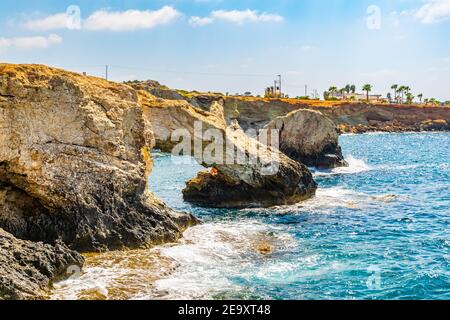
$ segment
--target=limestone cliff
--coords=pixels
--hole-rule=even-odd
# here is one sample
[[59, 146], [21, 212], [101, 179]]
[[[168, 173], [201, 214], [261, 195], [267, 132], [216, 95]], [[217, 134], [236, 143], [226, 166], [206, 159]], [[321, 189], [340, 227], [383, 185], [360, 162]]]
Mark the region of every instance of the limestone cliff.
[[176, 240], [185, 228], [198, 221], [190, 215], [173, 211], [147, 191], [147, 179], [151, 166], [149, 151], [152, 147], [153, 135], [140, 105], [137, 93], [131, 87], [43, 66], [0, 64], [0, 172], [1, 192], [4, 196], [0, 198], [0, 227], [23, 239], [52, 243], [59, 239], [72, 248], [81, 251], [95, 251], [128, 247], [141, 247], [157, 243]]
[[280, 150], [291, 158], [306, 165], [321, 168], [333, 168], [347, 165], [343, 157], [338, 141], [339, 136], [335, 124], [321, 113], [317, 111], [303, 109], [291, 112], [285, 116], [276, 118], [266, 126], [266, 129], [275, 129], [279, 131], [280, 145]]
[[[277, 150], [263, 146], [249, 137], [237, 126], [229, 125], [225, 118], [223, 105], [220, 101], [208, 101], [197, 98], [194, 104], [184, 101], [168, 100], [157, 98], [144, 91], [140, 91], [139, 95], [146, 117], [151, 124], [155, 135], [156, 147], [169, 153], [178, 142], [172, 140], [172, 134], [177, 130], [186, 130], [192, 140], [191, 144], [195, 144], [195, 139], [200, 139], [202, 152], [210, 142], [201, 139], [209, 129], [216, 129], [227, 143], [232, 144], [232, 154], [236, 150], [245, 155], [247, 160], [253, 157], [258, 157], [259, 161], [254, 162], [236, 163], [220, 162], [206, 163], [192, 148], [191, 153], [197, 161], [207, 167], [213, 168], [212, 172], [201, 172], [198, 176], [187, 183], [187, 187], [183, 192], [185, 200], [201, 205], [205, 205], [213, 207], [230, 207], [269, 206], [295, 203], [313, 196], [317, 187], [310, 172], [304, 165], [290, 159]], [[267, 166], [271, 165], [271, 159], [276, 159], [277, 170], [272, 173], [267, 174]], [[260, 146], [258, 156], [247, 147], [251, 141]], [[196, 122], [201, 124], [201, 131], [196, 132], [195, 127]], [[224, 158], [229, 155], [229, 149], [223, 149]]]
[[379, 104], [371, 104], [356, 102], [343, 102], [285, 99], [274, 99], [235, 97], [224, 97], [224, 108], [225, 116], [231, 120], [236, 120], [244, 129], [251, 128], [261, 128], [265, 126], [277, 117], [284, 116], [298, 109], [308, 109], [318, 111], [333, 121], [341, 133], [360, 133], [374, 131], [399, 132], [406, 131], [450, 130], [450, 108], [442, 106]]

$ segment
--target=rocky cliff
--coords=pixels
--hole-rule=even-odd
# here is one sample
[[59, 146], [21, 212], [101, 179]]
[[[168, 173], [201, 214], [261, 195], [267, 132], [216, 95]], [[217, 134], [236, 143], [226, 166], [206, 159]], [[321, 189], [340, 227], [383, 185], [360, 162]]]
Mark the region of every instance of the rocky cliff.
[[146, 246], [150, 244], [176, 240], [185, 228], [197, 221], [192, 216], [173, 211], [147, 191], [147, 179], [151, 164], [149, 151], [152, 147], [153, 135], [140, 105], [137, 93], [131, 87], [42, 66], [30, 65], [4, 65], [0, 66], [0, 172], [1, 191], [5, 194], [1, 203], [0, 218], [0, 227], [22, 239], [52, 243], [59, 239], [72, 248], [81, 251], [94, 251]]
[[[222, 101], [203, 99], [196, 96], [196, 101], [166, 100], [149, 95], [147, 91], [140, 91], [139, 95], [146, 117], [151, 124], [155, 135], [156, 147], [169, 153], [181, 141], [172, 139], [175, 132], [185, 132], [192, 147], [188, 153], [193, 156], [200, 164], [213, 169], [209, 172], [202, 172], [194, 179], [188, 182], [186, 188], [183, 192], [185, 200], [200, 205], [215, 207], [233, 207], [237, 208], [253, 206], [270, 206], [295, 203], [315, 195], [316, 185], [310, 172], [303, 164], [293, 161], [277, 150], [264, 146], [244, 133], [239, 126], [228, 123], [225, 118], [223, 105]], [[223, 139], [223, 144], [215, 145], [214, 151], [218, 157], [214, 156], [212, 161], [207, 161], [204, 156], [208, 147], [214, 140], [207, 138], [208, 132], [214, 133], [215, 138]], [[241, 162], [235, 161], [227, 162], [235, 153], [243, 155], [245, 159]], [[267, 172], [272, 165], [277, 166], [273, 172]], [[196, 143], [200, 144], [199, 150], [194, 149]], [[254, 148], [249, 148], [250, 143], [254, 143]], [[141, 89], [142, 85], [137, 85], [136, 89]], [[196, 126], [201, 127], [196, 132]]]
[[312, 167], [323, 168], [334, 168], [348, 165], [344, 160], [338, 140], [339, 136], [335, 124], [321, 113], [317, 111], [304, 109], [291, 112], [285, 116], [278, 117], [271, 121], [265, 128], [269, 130], [274, 129], [279, 130], [280, 150], [294, 160]]
[[308, 109], [321, 112], [336, 124], [341, 133], [360, 133], [374, 131], [398, 132], [407, 131], [450, 130], [450, 108], [438, 106], [408, 105], [354, 103], [347, 102], [314, 101], [291, 99], [274, 99], [235, 97], [225, 97], [225, 116], [238, 121], [242, 128], [263, 127], [277, 117], [284, 116], [293, 111], [300, 109]]
[[16, 239], [15, 237], [0, 228], [0, 300], [45, 299], [52, 282], [59, 280], [80, 271], [83, 264], [83, 258], [77, 253], [68, 249], [64, 244], [60, 243], [53, 245], [49, 245]]

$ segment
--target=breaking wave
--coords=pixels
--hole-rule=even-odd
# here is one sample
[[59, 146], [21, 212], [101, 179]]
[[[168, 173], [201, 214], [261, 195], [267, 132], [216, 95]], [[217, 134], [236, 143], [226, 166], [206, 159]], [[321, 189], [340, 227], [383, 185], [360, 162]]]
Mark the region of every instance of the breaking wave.
[[348, 166], [346, 167], [341, 167], [335, 168], [331, 170], [312, 170], [315, 177], [316, 176], [339, 175], [344, 174], [352, 174], [364, 172], [372, 170], [373, 168], [367, 164], [364, 160], [354, 158], [352, 155], [346, 157], [346, 162], [347, 160]]

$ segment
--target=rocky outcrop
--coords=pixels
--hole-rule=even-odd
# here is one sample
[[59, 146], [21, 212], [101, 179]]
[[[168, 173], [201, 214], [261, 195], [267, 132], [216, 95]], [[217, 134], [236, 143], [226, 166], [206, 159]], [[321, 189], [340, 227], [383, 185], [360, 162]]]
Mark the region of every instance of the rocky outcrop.
[[341, 148], [338, 142], [339, 136], [335, 124], [329, 119], [319, 112], [305, 109], [301, 109], [290, 113], [285, 116], [276, 118], [265, 127], [270, 131], [274, 129], [279, 131], [280, 150], [290, 158], [309, 166], [320, 168], [332, 168], [349, 165], [345, 161], [343, 157]]
[[71, 275], [71, 273], [81, 270], [83, 263], [83, 258], [77, 253], [68, 249], [63, 243], [57, 243], [53, 246], [40, 243], [35, 243], [28, 241], [19, 240], [10, 234], [0, 228], [0, 300], [11, 300], [42, 299], [46, 298], [52, 282], [63, 279]]
[[[198, 162], [208, 168], [212, 168], [211, 172], [202, 172], [195, 178], [188, 182], [183, 194], [185, 200], [200, 205], [215, 207], [233, 207], [237, 208], [253, 206], [269, 206], [295, 203], [310, 197], [315, 194], [316, 186], [311, 174], [305, 166], [290, 159], [280, 152], [261, 144], [248, 136], [236, 125], [228, 125], [220, 99], [207, 102], [205, 97], [201, 107], [195, 106], [186, 101], [172, 101], [155, 98], [147, 93], [141, 91], [139, 95], [146, 117], [151, 124], [155, 135], [156, 147], [169, 153], [181, 141], [172, 139], [175, 132], [185, 133], [189, 139], [188, 144], [193, 147], [187, 152], [195, 157]], [[217, 154], [222, 153], [219, 157], [213, 157], [212, 161], [205, 160], [205, 153], [212, 141], [205, 137], [212, 130], [223, 138], [224, 144], [217, 145], [214, 149]], [[228, 158], [236, 153], [244, 155], [245, 160], [241, 162], [237, 161], [229, 162]], [[256, 149], [247, 148], [252, 142]]]
[[130, 81], [124, 83], [130, 86], [137, 90], [144, 90], [150, 93], [154, 96], [158, 98], [169, 100], [185, 100], [185, 97], [183, 96], [175, 90], [171, 89], [164, 85], [161, 85], [158, 81], [152, 80], [148, 80], [146, 81]]
[[[374, 131], [384, 131], [389, 132], [450, 130], [450, 107], [440, 106], [381, 104], [372, 104], [357, 102], [324, 101], [314, 100], [280, 99], [269, 99], [248, 97], [223, 97], [225, 117], [237, 121], [244, 130], [251, 128], [263, 128], [276, 118], [300, 109], [308, 109], [318, 111], [330, 119], [338, 126], [341, 133], [360, 133]], [[439, 121], [439, 126], [427, 126], [426, 123]], [[442, 125], [443, 121], [447, 122], [447, 126]]]
[[0, 174], [0, 227], [25, 240], [40, 241], [51, 243], [61, 240], [71, 248], [81, 251], [98, 251], [128, 247], [144, 247], [152, 244], [173, 241], [180, 237], [184, 229], [198, 221], [190, 215], [173, 211], [147, 191], [147, 178], [152, 165], [149, 151], [153, 145], [153, 136], [135, 90], [128, 86], [109, 82], [99, 79], [37, 65], [16, 65], [0, 64]]
[[450, 120], [448, 123], [446, 120], [442, 119], [439, 119], [435, 120], [431, 120], [423, 121], [420, 126], [422, 131], [450, 131]]

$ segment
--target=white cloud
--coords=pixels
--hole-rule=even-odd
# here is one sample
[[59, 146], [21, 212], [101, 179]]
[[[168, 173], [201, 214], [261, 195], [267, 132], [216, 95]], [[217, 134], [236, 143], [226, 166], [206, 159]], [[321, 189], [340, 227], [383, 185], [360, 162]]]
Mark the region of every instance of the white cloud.
[[131, 31], [141, 29], [151, 29], [157, 26], [167, 24], [174, 21], [181, 16], [181, 13], [170, 6], [166, 6], [158, 10], [154, 11], [147, 10], [143, 11], [137, 10], [130, 10], [119, 12], [115, 12], [104, 10], [97, 11], [87, 18], [84, 24], [85, 29], [96, 31], [104, 30], [111, 31]]
[[202, 17], [194, 16], [189, 19], [189, 24], [193, 26], [204, 26], [213, 23], [214, 20], [212, 18], [208, 17]]
[[61, 13], [59, 14], [51, 15], [42, 19], [34, 20], [27, 21], [24, 25], [27, 29], [34, 30], [44, 31], [58, 29], [63, 29], [68, 27], [69, 16], [65, 13]]
[[281, 16], [276, 14], [266, 13], [267, 12], [259, 13], [258, 11], [254, 10], [247, 9], [242, 11], [234, 10], [229, 11], [221, 10], [211, 12], [210, 16], [206, 17], [201, 17], [195, 16], [190, 18], [189, 23], [193, 26], [203, 26], [211, 24], [216, 21], [223, 21], [238, 24], [243, 24], [249, 22], [253, 23], [276, 22], [281, 22], [285, 19]]
[[219, 10], [217, 11], [213, 11], [211, 15], [213, 19], [221, 20], [230, 22], [240, 24], [247, 22], [280, 22], [285, 19], [281, 16], [276, 14], [272, 14], [264, 12], [259, 14], [258, 11], [248, 9], [243, 11], [234, 10], [230, 11]]
[[414, 16], [422, 22], [422, 23], [427, 24], [437, 23], [445, 20], [450, 17], [450, 0], [427, 0], [429, 1], [425, 4], [415, 12]]
[[160, 9], [154, 11], [146, 10], [142, 11], [138, 10], [117, 11], [99, 10], [94, 12], [82, 23], [79, 11], [76, 17], [73, 12], [61, 13], [51, 15], [41, 19], [26, 21], [23, 26], [28, 29], [42, 31], [60, 29], [80, 29], [82, 28], [95, 31], [99, 30], [118, 31], [129, 31], [141, 29], [150, 29], [160, 25], [168, 24], [182, 15], [171, 6], [165, 6]]
[[52, 34], [46, 37], [42, 36], [28, 37], [1, 38], [0, 39], [0, 49], [15, 48], [27, 50], [32, 49], [45, 49], [53, 45], [62, 43], [62, 38], [56, 34]]

